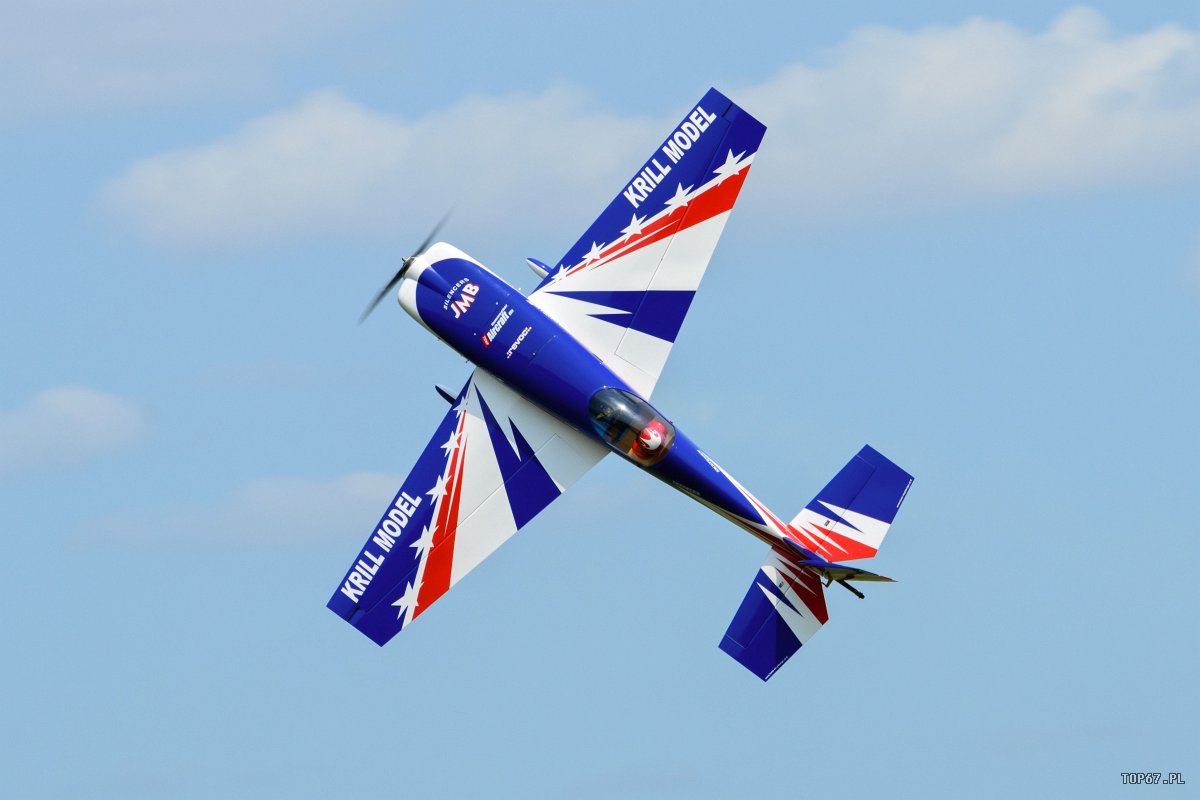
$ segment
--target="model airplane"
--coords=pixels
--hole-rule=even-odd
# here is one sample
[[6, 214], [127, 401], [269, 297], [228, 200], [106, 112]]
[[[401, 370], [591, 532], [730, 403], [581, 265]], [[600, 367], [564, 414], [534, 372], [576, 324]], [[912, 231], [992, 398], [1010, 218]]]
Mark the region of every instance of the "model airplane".
[[775, 515], [648, 402], [766, 130], [762, 124], [714, 89], [701, 99], [555, 267], [529, 260], [542, 281], [526, 297], [472, 258], [447, 243], [430, 244], [437, 228], [380, 293], [367, 313], [398, 284], [398, 303], [425, 328], [477, 366], [458, 394], [437, 387], [451, 407], [327, 606], [379, 645], [391, 639], [611, 451], [686, 494], [766, 543], [770, 549], [719, 647], [765, 681], [828, 620], [823, 590], [835, 581], [861, 597], [849, 582], [891, 580], [840, 562], [874, 557], [913, 479], [870, 446], [864, 447], [790, 523]]

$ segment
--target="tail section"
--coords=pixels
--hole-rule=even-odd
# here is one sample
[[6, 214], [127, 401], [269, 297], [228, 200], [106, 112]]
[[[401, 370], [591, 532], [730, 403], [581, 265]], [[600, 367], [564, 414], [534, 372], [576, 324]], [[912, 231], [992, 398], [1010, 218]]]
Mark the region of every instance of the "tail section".
[[830, 561], [851, 560], [875, 556], [914, 478], [869, 445], [863, 447], [859, 452], [790, 523], [789, 527], [797, 542]]
[[913, 481], [913, 477], [869, 446], [865, 446], [792, 521], [786, 530], [791, 538], [775, 545], [756, 575], [719, 647], [765, 682], [829, 620], [823, 589], [835, 581], [860, 597], [864, 595], [847, 582], [851, 581], [892, 581], [886, 577], [835, 561], [874, 557]]

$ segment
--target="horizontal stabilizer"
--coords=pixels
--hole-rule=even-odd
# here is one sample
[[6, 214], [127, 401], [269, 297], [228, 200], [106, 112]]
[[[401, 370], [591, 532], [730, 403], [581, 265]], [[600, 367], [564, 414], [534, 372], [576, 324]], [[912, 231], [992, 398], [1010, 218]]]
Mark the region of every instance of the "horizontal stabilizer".
[[840, 561], [874, 557], [913, 481], [912, 476], [868, 445], [863, 448], [790, 523], [791, 532], [802, 546], [831, 561]]
[[765, 682], [828, 620], [822, 582], [816, 573], [795, 563], [790, 553], [773, 548], [770, 556], [757, 573], [719, 647]]

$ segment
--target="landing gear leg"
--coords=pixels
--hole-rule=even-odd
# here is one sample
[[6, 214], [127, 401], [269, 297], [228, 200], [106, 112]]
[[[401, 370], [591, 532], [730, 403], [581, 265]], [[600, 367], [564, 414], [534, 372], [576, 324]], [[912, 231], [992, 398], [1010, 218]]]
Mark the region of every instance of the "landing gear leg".
[[836, 582], [861, 599], [865, 599], [865, 595], [850, 584], [846, 580], [840, 579]]

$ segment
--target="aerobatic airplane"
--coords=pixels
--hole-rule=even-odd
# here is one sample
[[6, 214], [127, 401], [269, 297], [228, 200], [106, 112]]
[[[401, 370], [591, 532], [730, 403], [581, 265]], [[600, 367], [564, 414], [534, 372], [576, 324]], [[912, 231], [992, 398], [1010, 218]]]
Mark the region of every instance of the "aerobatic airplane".
[[541, 283], [526, 297], [469, 256], [447, 243], [430, 244], [437, 228], [376, 297], [367, 314], [398, 284], [398, 302], [416, 321], [476, 366], [458, 394], [436, 387], [451, 407], [327, 605], [377, 644], [384, 645], [611, 451], [698, 501], [767, 544], [770, 548], [719, 647], [765, 681], [828, 620], [824, 590], [835, 581], [862, 598], [850, 582], [892, 580], [841, 562], [874, 557], [913, 479], [872, 447], [864, 446], [789, 523], [770, 511], [664, 415], [648, 402], [766, 130], [764, 125], [713, 88], [693, 107], [556, 266], [528, 260]]

